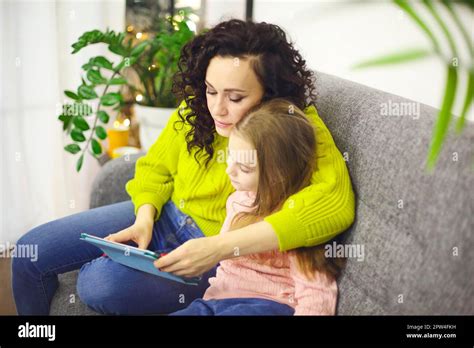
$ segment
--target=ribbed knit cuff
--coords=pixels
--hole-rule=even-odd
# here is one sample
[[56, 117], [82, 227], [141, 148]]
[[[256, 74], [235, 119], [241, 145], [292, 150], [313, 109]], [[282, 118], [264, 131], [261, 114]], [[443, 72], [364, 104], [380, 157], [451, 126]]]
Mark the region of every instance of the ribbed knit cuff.
[[295, 214], [289, 209], [283, 209], [263, 219], [265, 221], [271, 224], [277, 236], [279, 244], [279, 248], [281, 252], [304, 246], [307, 244], [307, 237], [303, 233], [305, 229], [304, 225], [299, 220]]

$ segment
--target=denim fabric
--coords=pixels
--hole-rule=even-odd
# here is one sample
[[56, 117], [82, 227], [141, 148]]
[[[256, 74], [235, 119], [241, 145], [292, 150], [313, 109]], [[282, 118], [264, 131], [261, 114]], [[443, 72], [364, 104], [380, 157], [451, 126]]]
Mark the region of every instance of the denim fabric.
[[[202, 279], [198, 286], [186, 285], [133, 269], [114, 262], [107, 257], [101, 257], [102, 251], [98, 248], [79, 239], [81, 233], [87, 233], [101, 238], [129, 227], [135, 222], [134, 208], [131, 200], [93, 209], [46, 223], [33, 229], [20, 238], [16, 247], [35, 245], [38, 249], [37, 260], [25, 258], [12, 258], [12, 286], [18, 315], [48, 315], [51, 301], [58, 286], [58, 274], [80, 269], [77, 288], [80, 299], [94, 310], [103, 314], [131, 315], [150, 314], [165, 314], [185, 308], [194, 300], [201, 297], [209, 285], [208, 278], [215, 275], [215, 268], [202, 275]], [[205, 236], [191, 217], [181, 212], [170, 200], [163, 207], [160, 218], [154, 223], [152, 241], [147, 249], [162, 252], [169, 252], [190, 239]]]
[[265, 315], [292, 316], [294, 313], [294, 309], [290, 306], [269, 300], [257, 298], [228, 298], [230, 299], [209, 300], [197, 299], [194, 301], [186, 308], [170, 314], [173, 316], [261, 316]]

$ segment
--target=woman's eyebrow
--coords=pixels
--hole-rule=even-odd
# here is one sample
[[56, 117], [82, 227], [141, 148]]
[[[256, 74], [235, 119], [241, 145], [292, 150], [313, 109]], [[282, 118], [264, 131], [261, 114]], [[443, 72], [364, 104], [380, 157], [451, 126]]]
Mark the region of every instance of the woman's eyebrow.
[[[223, 90], [225, 91], [223, 92], [233, 92], [231, 91], [237, 92], [235, 91], [242, 92], [246, 92], [245, 90], [233, 88], [227, 88]], [[206, 79], [205, 82], [210, 87], [214, 89], [215, 89]]]

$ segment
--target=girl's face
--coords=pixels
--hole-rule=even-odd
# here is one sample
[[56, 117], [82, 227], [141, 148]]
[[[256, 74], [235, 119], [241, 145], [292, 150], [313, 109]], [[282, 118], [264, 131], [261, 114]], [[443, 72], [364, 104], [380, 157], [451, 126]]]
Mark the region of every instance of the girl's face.
[[250, 59], [243, 59], [228, 57], [215, 56], [211, 60], [208, 66], [206, 74], [206, 93], [208, 109], [214, 120], [217, 133], [225, 137], [229, 137], [230, 132], [236, 123], [242, 119], [249, 109], [260, 103], [264, 93], [263, 87], [258, 80], [250, 64]]
[[232, 132], [229, 138], [229, 151], [227, 159], [227, 167], [226, 172], [230, 179], [232, 184], [237, 191], [250, 191], [257, 192], [259, 176], [257, 153], [252, 144], [247, 141], [234, 132]]

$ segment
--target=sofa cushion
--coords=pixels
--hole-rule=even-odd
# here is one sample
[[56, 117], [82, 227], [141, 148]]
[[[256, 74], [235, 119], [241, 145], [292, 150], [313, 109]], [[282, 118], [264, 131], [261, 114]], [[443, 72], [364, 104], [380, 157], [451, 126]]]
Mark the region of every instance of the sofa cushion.
[[346, 152], [347, 162], [356, 193], [356, 222], [344, 235], [346, 243], [364, 246], [365, 258], [362, 262], [350, 258], [339, 282], [338, 314], [474, 314], [474, 243], [471, 236], [473, 229], [473, 197], [474, 177], [472, 168], [474, 160], [474, 127], [470, 123], [461, 137], [449, 136], [444, 147], [435, 170], [432, 174], [425, 171], [425, 162], [432, 131], [438, 110], [422, 104], [415, 105], [414, 110], [419, 107], [419, 114], [402, 116], [384, 115], [386, 107], [412, 102], [406, 99], [328, 75], [319, 73], [317, 83], [320, 87], [317, 106], [319, 114], [330, 130], [341, 152]]

